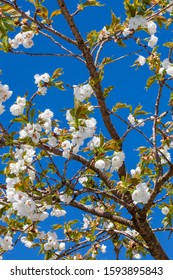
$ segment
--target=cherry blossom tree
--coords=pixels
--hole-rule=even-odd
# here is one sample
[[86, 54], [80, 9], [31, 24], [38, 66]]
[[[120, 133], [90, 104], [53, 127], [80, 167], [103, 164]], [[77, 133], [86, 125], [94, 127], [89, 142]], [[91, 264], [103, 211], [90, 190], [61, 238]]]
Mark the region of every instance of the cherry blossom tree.
[[[87, 34], [80, 31], [81, 26], [77, 24], [79, 15], [92, 13], [96, 9], [105, 9], [106, 1], [91, 0], [75, 2], [75, 7], [64, 0], [52, 1], [52, 11], [46, 0], [30, 0], [26, 1], [14, 0], [0, 1], [0, 21], [1, 49], [6, 55], [39, 56], [69, 57], [81, 64], [85, 71], [81, 84], [68, 84], [63, 78], [63, 69], [55, 67], [54, 73], [39, 73], [32, 77], [36, 87], [32, 95], [17, 96], [15, 103], [9, 107], [4, 104], [14, 94], [10, 87], [10, 76], [8, 85], [3, 83], [3, 75], [0, 87], [0, 121], [1, 171], [0, 214], [1, 223], [0, 230], [0, 254], [2, 258], [20, 242], [29, 248], [39, 247], [39, 254], [44, 254], [46, 259], [68, 259], [72, 260], [95, 259], [101, 254], [109, 260], [109, 250], [114, 251], [115, 259], [119, 259], [123, 249], [127, 259], [138, 259], [149, 255], [158, 260], [170, 258], [157, 236], [157, 232], [172, 233], [173, 206], [172, 201], [172, 184], [173, 166], [171, 162], [172, 136], [173, 125], [171, 111], [173, 103], [172, 86], [173, 69], [172, 58], [173, 42], [165, 41], [160, 48], [159, 41], [164, 32], [169, 29], [172, 23], [173, 1], [163, 0], [144, 1], [138, 0], [130, 1], [124, 0], [124, 18], [120, 18], [110, 9], [110, 21], [100, 30], [90, 30]], [[147, 73], [146, 90], [150, 91], [154, 87], [152, 112], [148, 112], [142, 105], [135, 106], [121, 101], [121, 94], [115, 95], [113, 82], [106, 87], [104, 85], [108, 68], [113, 65], [116, 74], [118, 60], [130, 67], [129, 58], [133, 58], [133, 70], [145, 67]], [[67, 90], [73, 95], [74, 102], [69, 109], [69, 101], [63, 112], [63, 122], [55, 118], [55, 113], [46, 106], [44, 112], [37, 109], [35, 104], [48, 95], [51, 87], [56, 92]], [[36, 36], [52, 42], [57, 48], [57, 53], [35, 53], [35, 40]], [[128, 146], [128, 134], [140, 135], [143, 141], [137, 150], [123, 149]], [[104, 55], [104, 49], [107, 54], [111, 43], [123, 51], [123, 55], [114, 57], [110, 51], [109, 57]], [[49, 231], [44, 231], [44, 222], [50, 219], [57, 220]], [[75, 208], [81, 219], [64, 219]], [[127, 167], [127, 161], [136, 156], [138, 160], [137, 166]], [[11, 114], [12, 121], [6, 126], [3, 118], [7, 114]], [[170, 96], [162, 107], [163, 94], [166, 90]], [[155, 227], [152, 219], [156, 214], [161, 227]], [[128, 43], [133, 42], [133, 50], [129, 52]], [[63, 34], [57, 26], [65, 25]], [[159, 51], [164, 48], [164, 58]], [[114, 103], [109, 102], [110, 95]], [[134, 72], [134, 84], [135, 88], [135, 70]]]

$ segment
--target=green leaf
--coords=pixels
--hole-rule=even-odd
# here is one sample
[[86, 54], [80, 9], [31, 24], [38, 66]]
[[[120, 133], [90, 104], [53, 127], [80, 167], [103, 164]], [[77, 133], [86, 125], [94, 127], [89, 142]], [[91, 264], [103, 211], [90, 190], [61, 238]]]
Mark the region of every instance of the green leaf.
[[96, 30], [92, 30], [89, 34], [88, 32], [87, 39], [87, 40], [91, 48], [97, 41], [98, 39], [98, 32]]
[[48, 9], [47, 8], [43, 6], [39, 6], [38, 10], [37, 11], [37, 15], [44, 19], [47, 19], [48, 17]]
[[105, 6], [99, 2], [95, 0], [89, 0], [82, 4], [83, 7], [92, 6]]
[[125, 47], [126, 47], [126, 46], [123, 41], [124, 40], [119, 39], [115, 42], [117, 42], [118, 46]]
[[80, 221], [76, 219], [77, 220], [73, 220], [68, 222], [68, 226], [72, 227], [71, 226], [78, 223]]
[[24, 115], [20, 116], [22, 117], [17, 117], [12, 120], [12, 122], [17, 122], [24, 123], [28, 123], [27, 117]]
[[142, 109], [142, 105], [138, 105], [134, 110], [133, 115], [136, 116], [138, 115], [140, 110]]
[[114, 151], [119, 149], [120, 147], [121, 141], [116, 140], [116, 141], [112, 139], [108, 141], [103, 145], [104, 150], [106, 151], [110, 151], [114, 150]]
[[9, 43], [8, 42], [8, 38], [6, 35], [2, 40], [2, 44], [4, 52], [8, 52], [10, 47]]
[[173, 42], [167, 42], [163, 44], [163, 46], [171, 48], [173, 48]]
[[116, 24], [119, 24], [120, 20], [120, 18], [117, 18], [115, 14], [112, 12], [111, 13], [112, 20], [111, 27], [118, 25]]
[[113, 61], [111, 57], [106, 57], [102, 60], [101, 65], [102, 66], [103, 66], [112, 62]]
[[58, 68], [53, 72], [52, 79], [56, 79], [57, 78], [63, 74], [62, 70], [63, 72], [63, 69], [62, 68]]
[[146, 83], [146, 89], [148, 90], [151, 86], [156, 80], [156, 76], [153, 76], [149, 77]]
[[118, 102], [117, 104], [116, 102], [116, 104], [112, 109], [113, 112], [115, 112], [120, 109], [125, 109], [126, 108], [130, 109], [131, 112], [132, 110], [132, 106], [125, 103]]
[[134, 8], [134, 4], [129, 4], [129, 0], [127, 3], [126, 1], [125, 7], [126, 5], [126, 10], [128, 15], [130, 15], [130, 17], [135, 17], [137, 10], [135, 6]]
[[32, 121], [35, 115], [35, 109], [33, 108], [30, 112], [30, 120]]
[[55, 82], [54, 85], [55, 87], [61, 90], [65, 90], [63, 83], [63, 81], [57, 81], [59, 82]]
[[104, 137], [102, 133], [101, 132], [99, 136], [100, 140], [100, 146], [101, 148], [104, 144]]
[[103, 93], [106, 98], [110, 92], [110, 91], [114, 89], [114, 86], [110, 86], [106, 88], [105, 88]]
[[53, 230], [57, 230], [63, 227], [61, 224], [56, 224], [52, 225]]
[[169, 100], [169, 106], [173, 106], [173, 92], [171, 92]]
[[51, 18], [55, 16], [57, 16], [61, 14], [61, 10], [59, 8], [58, 10], [55, 10], [51, 13], [50, 18]]

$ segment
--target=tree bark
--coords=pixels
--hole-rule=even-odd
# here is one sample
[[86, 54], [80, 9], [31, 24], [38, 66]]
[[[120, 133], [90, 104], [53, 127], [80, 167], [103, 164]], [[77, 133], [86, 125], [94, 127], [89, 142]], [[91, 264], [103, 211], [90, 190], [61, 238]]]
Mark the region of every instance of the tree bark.
[[138, 216], [138, 213], [133, 219], [133, 221], [134, 227], [141, 236], [146, 243], [148, 247], [148, 250], [155, 260], [169, 260], [168, 256], [167, 255], [163, 249], [160, 243], [156, 237], [148, 223], [145, 218]]

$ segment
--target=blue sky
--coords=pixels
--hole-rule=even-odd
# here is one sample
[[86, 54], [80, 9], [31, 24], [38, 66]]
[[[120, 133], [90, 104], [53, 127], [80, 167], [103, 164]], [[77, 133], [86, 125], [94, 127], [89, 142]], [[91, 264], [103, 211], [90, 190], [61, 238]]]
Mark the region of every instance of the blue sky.
[[[87, 71], [81, 63], [73, 58], [67, 57], [33, 56], [21, 55], [0, 52], [0, 68], [3, 72], [1, 79], [3, 84], [8, 84], [13, 93], [11, 99], [5, 103], [6, 113], [0, 117], [0, 119], [4, 125], [8, 125], [11, 116], [8, 110], [10, 104], [15, 102], [17, 95], [22, 96], [27, 92], [30, 97], [36, 90], [36, 86], [33, 78], [35, 74], [42, 74], [46, 72], [50, 74], [57, 68], [63, 68], [64, 72], [62, 79], [69, 85], [76, 85], [82, 83], [89, 78]], [[146, 91], [145, 86], [146, 80], [151, 74], [146, 65], [142, 67], [137, 71], [131, 66], [137, 58], [136, 54], [107, 66], [103, 83], [104, 87], [111, 85], [116, 86], [108, 99], [108, 105], [111, 106], [117, 102], [125, 102], [136, 107], [139, 103], [143, 105], [144, 109], [149, 112], [153, 112], [153, 108], [157, 92], [157, 87], [155, 84], [150, 90]], [[122, 1], [118, 1], [106, 0], [106, 6], [102, 7], [87, 8], [84, 12], [80, 13], [76, 16], [76, 22], [84, 38], [91, 29], [101, 30], [103, 26], [111, 23], [111, 9], [115, 14], [123, 19], [125, 18]], [[73, 91], [69, 88], [65, 91], [60, 91], [54, 88], [50, 89], [45, 97], [39, 96], [36, 99], [36, 108], [43, 112], [46, 108], [50, 108], [54, 113], [56, 118], [65, 121], [64, 114], [61, 110], [63, 108], [69, 108], [73, 107]], [[126, 160], [127, 169], [135, 168], [138, 161], [138, 152], [134, 150], [139, 146], [146, 144], [142, 137], [136, 133], [130, 133], [124, 144], [124, 150], [127, 155]], [[114, 43], [108, 43], [100, 57], [109, 56], [113, 59], [139, 49], [134, 42], [129, 41], [126, 48], [120, 48]], [[21, 244], [17, 244], [16, 248], [5, 255], [5, 259], [42, 259], [43, 255], [38, 256], [35, 249], [27, 249]], [[28, 50], [33, 53], [53, 53], [60, 52], [54, 44], [42, 36], [34, 36], [34, 48]], [[159, 29], [158, 33], [161, 56], [162, 60], [168, 56], [168, 49], [161, 46], [163, 42], [171, 40], [172, 33], [166, 30], [160, 31]], [[73, 209], [65, 218], [47, 220], [43, 223], [45, 231], [50, 230], [51, 223], [59, 223], [65, 219], [72, 219], [74, 216], [80, 218], [83, 216], [78, 211]], [[158, 234], [158, 236], [171, 259], [173, 256], [172, 236], [169, 243], [166, 238], [167, 234]], [[55, 26], [60, 32], [69, 35], [70, 33], [63, 19], [60, 15], [55, 21]], [[161, 110], [169, 110], [167, 104], [169, 97], [169, 92], [165, 90], [161, 106]], [[51, 10], [58, 9], [57, 5], [57, 1], [45, 1], [47, 7]], [[153, 222], [154, 226], [161, 226], [160, 216], [158, 222], [158, 216], [162, 215], [159, 209], [155, 215]], [[73, 12], [78, 1], [65, 1]], [[116, 122], [117, 129], [121, 136], [125, 128], [120, 122]], [[98, 116], [98, 131], [105, 132], [100, 116]], [[32, 6], [23, 1], [19, 1], [26, 12]], [[114, 255], [112, 247], [108, 255], [109, 259], [114, 259]], [[124, 110], [122, 115], [125, 119], [128, 115], [128, 111]], [[144, 130], [147, 134], [150, 127], [148, 126]], [[146, 56], [146, 53], [142, 50], [141, 54]], [[104, 259], [103, 253], [99, 259]], [[123, 253], [121, 259], [126, 259]], [[22, 47], [17, 50], [26, 50]], [[12, 38], [15, 34], [10, 34]], [[104, 1], [99, 2], [104, 3]]]

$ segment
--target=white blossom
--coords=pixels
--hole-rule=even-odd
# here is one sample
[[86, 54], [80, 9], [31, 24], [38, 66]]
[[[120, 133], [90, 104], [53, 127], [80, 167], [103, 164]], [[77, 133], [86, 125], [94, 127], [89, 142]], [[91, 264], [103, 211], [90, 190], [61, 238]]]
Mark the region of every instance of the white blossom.
[[85, 177], [80, 177], [79, 179], [79, 183], [83, 185], [84, 187], [85, 185], [85, 184], [88, 180], [88, 178], [84, 176]]
[[153, 47], [157, 44], [158, 40], [158, 37], [154, 36], [156, 35], [151, 35], [151, 36], [148, 42], [148, 46], [152, 48], [155, 48]]
[[139, 166], [135, 169], [131, 169], [130, 172], [132, 176], [136, 176], [134, 175], [139, 174], [141, 173], [141, 168]]
[[135, 120], [134, 116], [130, 113], [128, 117], [128, 119], [131, 124], [131, 125], [135, 125]]
[[172, 67], [169, 67], [166, 69], [166, 73], [172, 77], [173, 77], [173, 66], [170, 66]]
[[150, 197], [149, 189], [148, 188], [146, 184], [147, 183], [141, 183], [136, 186], [136, 190], [132, 193], [132, 198], [135, 204], [140, 203], [144, 203], [145, 205], [148, 201]]
[[142, 258], [141, 254], [134, 252], [133, 254], [133, 258], [135, 259], [139, 259], [138, 260]]
[[94, 92], [92, 88], [89, 84], [85, 84], [87, 85], [77, 86], [73, 86], [74, 90], [74, 95], [77, 100], [81, 102], [83, 102], [85, 99], [90, 97]]
[[135, 61], [141, 66], [143, 66], [146, 62], [146, 58], [144, 57], [145, 56], [139, 55], [138, 59]]
[[129, 36], [130, 32], [130, 29], [129, 28], [125, 28], [122, 34], [123, 34], [124, 38], [125, 37]]
[[103, 41], [101, 40], [106, 39], [110, 36], [110, 32], [106, 29], [106, 26], [104, 26], [102, 30], [100, 32], [98, 37], [99, 41]]
[[100, 249], [102, 253], [106, 253], [106, 250], [107, 246], [103, 244], [102, 244], [100, 248]]
[[0, 115], [4, 113], [3, 112], [5, 111], [5, 106], [1, 104], [0, 105]]
[[63, 242], [61, 242], [58, 247], [60, 251], [66, 250], [65, 249], [65, 243]]
[[0, 247], [3, 249], [1, 250], [8, 251], [13, 249], [12, 245], [13, 241], [12, 243], [12, 237], [11, 236], [7, 234], [4, 238], [0, 237]]
[[160, 150], [161, 153], [159, 153], [161, 157], [161, 164], [166, 164], [168, 160], [170, 163], [171, 161], [171, 155], [168, 151], [169, 147], [166, 145], [161, 149]]
[[68, 194], [61, 194], [59, 197], [61, 201], [67, 204], [69, 204], [72, 200], [73, 198], [72, 197], [67, 195]]
[[145, 18], [140, 15], [136, 15], [135, 17], [131, 17], [129, 20], [129, 23], [128, 28], [131, 29], [137, 30], [139, 26], [144, 27], [145, 27], [147, 22]]
[[21, 106], [24, 107], [26, 104], [26, 98], [22, 97], [24, 98], [20, 97], [19, 97], [16, 99], [16, 103]]
[[52, 212], [49, 214], [52, 216], [60, 217], [65, 215], [67, 213], [65, 212], [67, 211], [63, 210], [57, 208], [53, 208]]
[[100, 137], [97, 137], [95, 135], [87, 145], [91, 151], [92, 150], [95, 148], [100, 146]]
[[167, 215], [169, 212], [169, 208], [166, 206], [161, 209], [162, 214]]
[[21, 242], [28, 248], [32, 248], [34, 244], [34, 242], [28, 240], [26, 236], [24, 236], [21, 238]]
[[97, 160], [95, 163], [95, 167], [101, 170], [103, 170], [105, 167], [105, 161], [100, 159], [101, 160]]
[[151, 35], [155, 34], [157, 30], [157, 26], [154, 21], [150, 21], [148, 22], [147, 23], [147, 27], [148, 31]]
[[84, 215], [83, 222], [83, 227], [81, 228], [86, 229], [88, 228], [90, 224], [90, 220], [85, 216]]
[[52, 136], [48, 138], [49, 142], [48, 140], [48, 145], [50, 145], [52, 147], [56, 147], [57, 145], [57, 139], [53, 136]]
[[125, 155], [123, 151], [118, 151], [120, 152], [114, 152], [114, 155], [112, 159], [112, 163], [110, 171], [113, 172], [113, 171], [117, 171], [123, 164], [125, 157]]
[[12, 115], [17, 116], [23, 114], [24, 108], [24, 107], [17, 104], [13, 104], [10, 108], [10, 111]]

